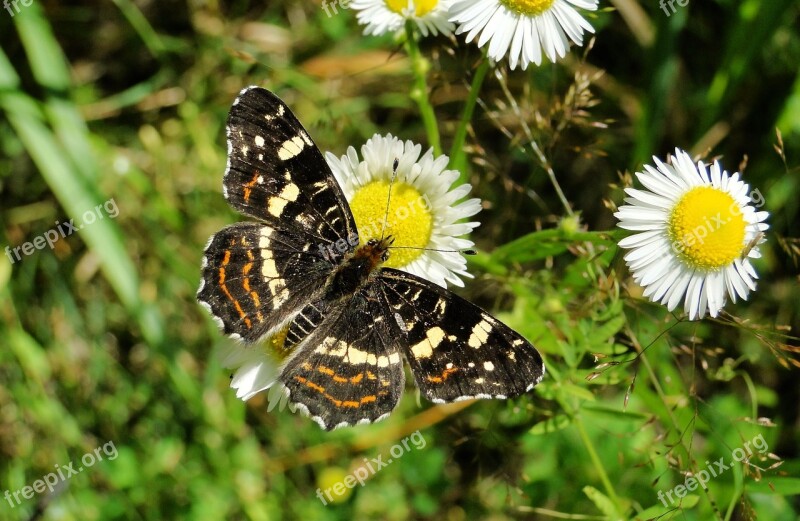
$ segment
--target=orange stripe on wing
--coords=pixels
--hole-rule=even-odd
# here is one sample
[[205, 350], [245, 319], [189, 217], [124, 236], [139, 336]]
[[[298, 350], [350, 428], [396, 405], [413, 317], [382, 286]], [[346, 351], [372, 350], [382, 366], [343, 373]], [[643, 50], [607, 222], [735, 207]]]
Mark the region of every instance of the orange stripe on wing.
[[[244, 277], [243, 286], [244, 290], [250, 294], [250, 296], [253, 300], [254, 305], [256, 309], [260, 308], [260, 298], [257, 292], [252, 289], [250, 285], [250, 278], [249, 274], [254, 264], [254, 257], [252, 251], [248, 250], [247, 254], [249, 262], [244, 265], [243, 272]], [[263, 317], [260, 311], [257, 311], [257, 317], [260, 323], [263, 321]]]
[[355, 384], [360, 383], [364, 376], [364, 372], [349, 378], [340, 376], [333, 370], [325, 366], [318, 366], [317, 369], [318, 372], [325, 374], [331, 377], [335, 382], [342, 383], [350, 383]]
[[245, 202], [249, 203], [249, 199], [252, 193], [252, 189], [258, 182], [258, 178], [260, 177], [260, 173], [256, 171], [252, 180], [245, 185], [244, 190], [243, 197]]
[[226, 278], [226, 272], [225, 267], [229, 264], [231, 256], [230, 250], [226, 250], [222, 265], [219, 269], [219, 284], [223, 292], [231, 301], [242, 319], [243, 319], [248, 329], [251, 329], [252, 325], [251, 321], [246, 315], [239, 302], [232, 295], [228, 289], [225, 282]]
[[318, 392], [335, 405], [340, 408], [346, 407], [353, 408], [358, 408], [363, 404], [376, 402], [377, 398], [375, 395], [369, 395], [362, 398], [358, 401], [345, 401], [339, 400], [327, 393], [325, 388], [303, 377], [297, 375], [293, 378], [300, 383], [305, 385], [311, 389]]
[[458, 368], [449, 368], [451, 369], [446, 369], [442, 372], [440, 376], [427, 376], [427, 380], [433, 383], [441, 383], [445, 381], [450, 375], [458, 371]]

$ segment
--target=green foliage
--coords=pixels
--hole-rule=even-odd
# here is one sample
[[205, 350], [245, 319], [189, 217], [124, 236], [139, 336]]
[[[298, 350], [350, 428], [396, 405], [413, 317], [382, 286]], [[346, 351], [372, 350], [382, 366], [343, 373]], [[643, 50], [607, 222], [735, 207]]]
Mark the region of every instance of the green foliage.
[[[517, 72], [483, 65], [478, 48], [441, 39], [366, 38], [349, 10], [329, 18], [315, 3], [151, 3], [116, 1], [63, 5], [35, 1], [12, 17], [0, 12], [0, 247], [19, 245], [114, 198], [120, 215], [103, 219], [15, 263], [0, 255], [0, 493], [17, 491], [112, 441], [116, 450], [48, 492], [12, 503], [0, 496], [0, 519], [520, 519], [797, 519], [800, 467], [796, 378], [798, 367], [797, 221], [800, 144], [800, 38], [797, 31], [798, 6], [789, 0], [694, 2], [667, 18], [655, 3], [613, 2], [591, 18], [598, 35], [592, 50], [577, 48], [561, 63]], [[383, 423], [327, 433], [300, 415], [267, 410], [264, 395], [243, 404], [231, 390], [217, 354], [228, 342], [195, 301], [203, 244], [214, 231], [239, 218], [226, 204], [219, 189], [225, 164], [224, 119], [236, 91], [255, 82], [276, 91], [294, 109], [321, 148], [340, 154], [378, 132], [429, 145], [440, 141], [484, 205], [469, 270], [477, 276], [463, 292], [529, 338], [546, 358], [547, 377], [532, 393], [518, 399], [435, 406], [417, 398], [411, 383], [398, 409]], [[622, 263], [612, 216], [635, 169], [677, 145], [709, 158], [721, 154], [729, 172], [746, 156], [745, 179], [763, 192], [772, 225], [757, 268], [762, 280], [748, 302], [729, 303], [722, 317], [692, 323], [643, 298]], [[322, 504], [317, 495], [374, 458], [383, 457], [418, 429], [425, 439], [334, 503]], [[722, 457], [731, 468], [679, 498], [677, 488]], [[733, 455], [761, 436], [767, 446], [736, 463]], [[671, 491], [676, 501], [663, 503], [658, 494]]]

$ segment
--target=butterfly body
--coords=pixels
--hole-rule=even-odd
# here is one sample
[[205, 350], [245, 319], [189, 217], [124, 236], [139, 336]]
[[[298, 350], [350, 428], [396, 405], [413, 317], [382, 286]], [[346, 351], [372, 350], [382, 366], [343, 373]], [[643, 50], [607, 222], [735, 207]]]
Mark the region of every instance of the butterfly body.
[[360, 287], [370, 283], [382, 263], [388, 260], [391, 238], [380, 240], [371, 240], [365, 245], [355, 250], [332, 274], [326, 288], [326, 297], [331, 300], [337, 300], [355, 293]]
[[525, 393], [540, 381], [545, 371], [540, 355], [526, 339], [481, 309], [439, 286], [412, 274], [384, 266], [392, 249], [393, 238], [372, 239], [361, 245], [351, 210], [332, 172], [303, 127], [280, 99], [265, 89], [245, 88], [234, 103], [228, 119], [228, 165], [223, 181], [225, 198], [236, 210], [258, 220], [230, 225], [211, 237], [205, 251], [198, 300], [210, 312], [225, 333], [250, 345], [284, 332], [283, 350], [287, 354], [278, 377], [293, 403], [326, 429], [376, 421], [385, 417], [396, 407], [405, 385], [404, 359], [423, 394], [435, 403], [477, 398], [507, 398]]

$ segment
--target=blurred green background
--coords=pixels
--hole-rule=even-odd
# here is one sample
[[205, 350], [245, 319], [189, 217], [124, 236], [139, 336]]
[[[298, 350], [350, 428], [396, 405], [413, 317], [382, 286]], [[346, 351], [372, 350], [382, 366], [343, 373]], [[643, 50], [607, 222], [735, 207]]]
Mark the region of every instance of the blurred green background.
[[[790, 0], [694, 0], [668, 18], [655, 1], [615, 0], [588, 17], [598, 33], [591, 49], [577, 48], [562, 63], [508, 73], [502, 64], [488, 73], [467, 139], [468, 179], [485, 204], [474, 239], [482, 253], [470, 261], [476, 278], [461, 292], [528, 336], [546, 357], [548, 375], [533, 393], [517, 399], [438, 407], [419, 399], [411, 383], [398, 409], [383, 423], [326, 433], [309, 420], [285, 411], [268, 413], [263, 395], [245, 404], [236, 398], [217, 353], [228, 342], [195, 300], [203, 244], [214, 231], [239, 219], [221, 197], [221, 178], [225, 163], [224, 120], [237, 91], [251, 83], [266, 86], [286, 100], [321, 148], [339, 154], [379, 132], [427, 144], [416, 106], [407, 96], [413, 80], [402, 44], [391, 37], [364, 37], [350, 10], [328, 18], [318, 3], [87, 1], [34, 0], [13, 15], [0, 9], [0, 245], [16, 247], [98, 207], [104, 218], [18, 261], [0, 255], [0, 494], [13, 493], [90, 452], [102, 460], [49, 491], [18, 502], [0, 497], [0, 519], [448, 519], [797, 519], [800, 511], [800, 410], [797, 267], [800, 245], [797, 235], [800, 150], [800, 4]], [[722, 162], [761, 191], [771, 214], [758, 291], [715, 320], [690, 323], [641, 298], [616, 250], [613, 212], [633, 171], [678, 147]], [[439, 37], [421, 42], [431, 66], [428, 83], [447, 151], [481, 51], [463, 41]], [[664, 507], [657, 495], [756, 439], [768, 445], [676, 503]], [[390, 459], [394, 446], [417, 430], [425, 439], [331, 505], [317, 500], [317, 489], [330, 486], [371, 459]], [[537, 141], [572, 207], [568, 213], [528, 142]]]

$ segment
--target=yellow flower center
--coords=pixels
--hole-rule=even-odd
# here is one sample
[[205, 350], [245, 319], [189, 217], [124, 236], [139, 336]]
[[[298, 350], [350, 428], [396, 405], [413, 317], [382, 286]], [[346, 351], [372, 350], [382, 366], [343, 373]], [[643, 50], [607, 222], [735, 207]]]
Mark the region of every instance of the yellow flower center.
[[437, 7], [438, 0], [416, 0], [412, 2], [408, 0], [385, 0], [387, 7], [392, 11], [398, 14], [404, 14], [404, 10], [408, 8], [411, 15], [420, 17], [425, 15]]
[[386, 217], [384, 236], [394, 236], [394, 246], [400, 246], [404, 248], [392, 249], [385, 266], [399, 268], [406, 266], [422, 254], [421, 248], [427, 247], [433, 230], [433, 220], [429, 200], [414, 187], [406, 183], [397, 181], [393, 184], [388, 214], [386, 206], [389, 193], [389, 183], [383, 180], [373, 181], [357, 190], [350, 202], [350, 206], [356, 222], [361, 246], [371, 239], [380, 239]]
[[284, 360], [289, 354], [290, 350], [285, 348], [285, 341], [289, 330], [289, 326], [287, 326], [272, 336], [265, 340], [265, 344], [264, 347], [266, 351], [275, 357], [280, 361]]
[[710, 186], [700, 186], [690, 190], [682, 196], [672, 210], [668, 222], [668, 236], [679, 258], [691, 267], [708, 271], [716, 270], [730, 264], [743, 253], [745, 245], [746, 225], [740, 206], [729, 193]]
[[528, 16], [537, 16], [542, 14], [550, 9], [555, 0], [500, 0], [503, 5], [513, 12]]

